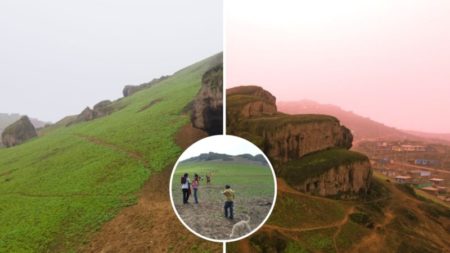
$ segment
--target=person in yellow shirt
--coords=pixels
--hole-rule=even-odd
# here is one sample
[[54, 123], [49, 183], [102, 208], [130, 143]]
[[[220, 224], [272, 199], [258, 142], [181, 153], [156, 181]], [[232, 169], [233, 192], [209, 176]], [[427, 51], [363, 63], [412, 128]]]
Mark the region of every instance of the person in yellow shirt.
[[224, 208], [224, 213], [226, 218], [233, 219], [233, 207], [234, 203], [235, 195], [234, 191], [231, 189], [230, 185], [226, 185], [225, 188], [226, 189], [222, 192], [226, 199], [225, 201]]

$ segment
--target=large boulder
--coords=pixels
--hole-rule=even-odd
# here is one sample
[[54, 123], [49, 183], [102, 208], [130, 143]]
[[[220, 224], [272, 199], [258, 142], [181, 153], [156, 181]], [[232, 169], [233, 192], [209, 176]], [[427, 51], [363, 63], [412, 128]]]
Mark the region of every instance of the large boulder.
[[86, 107], [82, 112], [73, 119], [70, 119], [66, 126], [70, 126], [70, 125], [78, 123], [92, 120], [95, 118], [95, 114], [94, 110], [93, 110], [88, 107]]
[[27, 116], [22, 116], [19, 120], [9, 126], [3, 131], [2, 136], [2, 142], [6, 147], [10, 147], [18, 145], [32, 138], [37, 136], [37, 132], [36, 132], [35, 128]]
[[140, 90], [140, 87], [136, 85], [126, 85], [123, 90], [123, 96], [126, 97], [131, 95]]
[[202, 85], [192, 105], [191, 122], [194, 127], [205, 131], [210, 135], [222, 134], [223, 128], [223, 65], [221, 64], [212, 68], [205, 73], [202, 78]]
[[114, 111], [114, 108], [110, 105], [112, 105], [112, 102], [109, 100], [104, 100], [94, 105], [93, 110], [94, 114], [94, 118], [97, 118], [102, 117], [108, 115]]

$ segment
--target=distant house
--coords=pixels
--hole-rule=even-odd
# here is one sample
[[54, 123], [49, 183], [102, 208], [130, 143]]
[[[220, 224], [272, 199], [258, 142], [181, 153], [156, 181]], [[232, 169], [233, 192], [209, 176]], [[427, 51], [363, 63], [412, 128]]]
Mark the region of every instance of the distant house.
[[386, 164], [390, 163], [390, 159], [388, 158], [381, 158], [383, 159], [379, 159], [378, 162], [378, 163], [382, 164]]
[[422, 165], [426, 166], [435, 164], [438, 162], [434, 160], [422, 159], [417, 159], [413, 162], [417, 165]]
[[420, 170], [412, 170], [414, 171], [409, 172], [413, 175], [417, 177], [427, 177], [431, 176], [431, 172], [430, 171]]
[[420, 152], [426, 151], [426, 150], [425, 146], [419, 145], [414, 145], [404, 144], [406, 145], [401, 145], [400, 148], [401, 150], [399, 151], [415, 152], [413, 151]]
[[402, 147], [398, 146], [393, 146], [392, 149], [392, 151], [401, 152], [402, 150], [403, 152]]
[[400, 175], [395, 177], [395, 182], [401, 184], [410, 183], [412, 178], [413, 177], [408, 176], [404, 176]]
[[428, 181], [430, 181], [435, 185], [440, 185], [444, 180], [445, 179], [439, 178], [432, 178]]
[[431, 186], [429, 187], [425, 187], [420, 189], [424, 191], [425, 191], [432, 194], [436, 194], [437, 195], [439, 190], [437, 188]]

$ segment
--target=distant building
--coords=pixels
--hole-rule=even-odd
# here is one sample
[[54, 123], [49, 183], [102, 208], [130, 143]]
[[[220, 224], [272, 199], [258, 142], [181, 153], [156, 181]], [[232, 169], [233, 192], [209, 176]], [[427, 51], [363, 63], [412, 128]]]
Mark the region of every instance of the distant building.
[[419, 145], [412, 145], [404, 144], [406, 145], [401, 145], [400, 149], [402, 149], [399, 151], [415, 152], [413, 151], [419, 152], [427, 151], [426, 150], [425, 146]]
[[417, 177], [427, 177], [431, 176], [431, 172], [430, 171], [420, 170], [412, 170], [414, 171], [409, 172], [413, 175]]
[[424, 191], [425, 191], [429, 193], [437, 195], [438, 193], [438, 189], [434, 187], [430, 186], [431, 187], [425, 187], [420, 189]]
[[401, 152], [402, 150], [403, 152], [402, 147], [398, 146], [393, 146], [392, 149], [392, 151]]
[[417, 159], [413, 162], [417, 165], [422, 165], [426, 166], [435, 164], [438, 162], [435, 160], [421, 159]]
[[435, 185], [440, 185], [444, 180], [445, 179], [439, 178], [432, 178], [428, 181], [430, 181]]
[[395, 177], [395, 181], [400, 184], [410, 183], [412, 178], [413, 177], [407, 176], [402, 176], [400, 175]]

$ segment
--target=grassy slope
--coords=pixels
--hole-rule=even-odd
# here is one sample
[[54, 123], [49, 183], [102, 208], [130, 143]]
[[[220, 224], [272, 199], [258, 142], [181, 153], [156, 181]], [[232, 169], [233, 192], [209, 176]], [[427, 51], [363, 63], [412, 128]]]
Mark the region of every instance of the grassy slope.
[[[218, 57], [212, 57], [178, 72], [173, 76], [157, 85], [115, 102], [118, 107], [125, 107], [109, 116], [92, 121], [54, 129], [47, 131], [45, 135], [13, 148], [0, 150], [0, 252], [73, 251], [92, 232], [104, 222], [110, 219], [123, 207], [135, 203], [135, 193], [154, 170], [158, 171], [167, 166], [181, 153], [180, 148], [173, 143], [173, 137], [179, 128], [189, 121], [188, 115], [181, 115], [182, 108], [193, 99], [200, 87], [200, 81], [203, 73], [218, 62]], [[142, 112], [138, 111], [156, 98], [163, 100]]]
[[[444, 207], [423, 199], [395, 185], [375, 176], [371, 192], [364, 201], [345, 201], [320, 198], [300, 193], [293, 193], [281, 187], [275, 208], [266, 226], [249, 239], [239, 243], [233, 243], [228, 245], [229, 252], [242, 252], [242, 244], [246, 244], [255, 252], [395, 252], [445, 252], [450, 249], [448, 230], [450, 226], [450, 210]], [[363, 215], [365, 219], [360, 219]]]
[[[196, 173], [204, 177], [208, 173], [212, 173], [211, 181], [213, 185], [225, 186], [227, 184], [231, 185], [237, 196], [250, 197], [254, 196], [255, 194], [269, 198], [273, 198], [274, 188], [274, 184], [272, 174], [270, 168], [268, 167], [252, 164], [245, 164], [233, 162], [195, 162], [189, 163], [180, 164], [174, 174], [172, 189], [175, 195], [179, 193], [180, 178], [185, 173], [189, 173], [191, 180], [192, 180], [195, 173]], [[200, 183], [205, 184], [206, 180]]]

